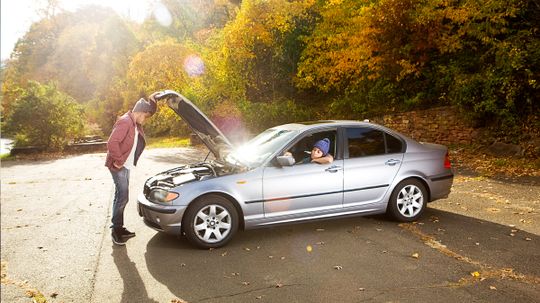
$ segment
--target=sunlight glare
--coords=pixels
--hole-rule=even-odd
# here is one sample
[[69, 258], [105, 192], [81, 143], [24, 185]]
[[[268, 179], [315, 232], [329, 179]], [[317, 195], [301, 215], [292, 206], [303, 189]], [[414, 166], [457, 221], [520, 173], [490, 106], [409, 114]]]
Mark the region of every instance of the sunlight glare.
[[199, 56], [195, 55], [189, 55], [184, 61], [184, 68], [190, 77], [196, 77], [202, 75], [205, 71], [205, 65], [203, 61]]
[[160, 2], [161, 3], [157, 3], [155, 7], [154, 6], [153, 14], [155, 18], [159, 24], [165, 27], [169, 27], [172, 23], [172, 16], [167, 7]]

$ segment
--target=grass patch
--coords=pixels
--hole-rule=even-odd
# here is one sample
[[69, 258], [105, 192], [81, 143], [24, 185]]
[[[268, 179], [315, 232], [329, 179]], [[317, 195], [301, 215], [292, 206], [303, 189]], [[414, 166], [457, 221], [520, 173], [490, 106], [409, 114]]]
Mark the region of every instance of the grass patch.
[[150, 148], [164, 148], [185, 147], [190, 146], [190, 142], [189, 138], [175, 138], [163, 137], [159, 137], [157, 138], [148, 138], [147, 147]]
[[1, 154], [0, 156], [0, 160], [3, 161], [16, 159], [9, 153], [4, 153], [6, 154]]

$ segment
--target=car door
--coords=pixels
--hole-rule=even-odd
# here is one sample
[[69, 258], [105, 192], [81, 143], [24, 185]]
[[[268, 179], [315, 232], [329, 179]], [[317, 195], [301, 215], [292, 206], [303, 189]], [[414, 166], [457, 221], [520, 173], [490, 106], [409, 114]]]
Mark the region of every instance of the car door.
[[365, 127], [350, 127], [344, 129], [345, 140], [344, 159], [344, 197], [343, 204], [344, 208], [353, 207], [371, 209], [376, 209], [381, 206], [382, 200], [386, 192], [387, 192], [401, 165], [405, 148], [403, 141], [381, 130], [367, 126]]
[[[319, 164], [315, 163], [297, 164], [290, 166], [279, 167], [279, 165], [272, 165], [265, 168], [263, 178], [263, 193], [265, 217], [270, 218], [284, 216], [292, 220], [296, 218], [323, 214], [327, 212], [331, 212], [342, 208], [343, 196], [343, 161], [339, 156], [333, 155], [336, 158], [332, 164]], [[331, 140], [333, 147], [333, 152], [337, 152], [337, 131], [334, 131], [334, 139]]]

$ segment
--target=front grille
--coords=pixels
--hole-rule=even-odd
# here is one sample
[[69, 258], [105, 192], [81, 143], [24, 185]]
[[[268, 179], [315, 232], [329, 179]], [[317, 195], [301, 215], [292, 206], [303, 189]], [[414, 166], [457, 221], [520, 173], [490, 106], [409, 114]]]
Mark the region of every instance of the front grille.
[[150, 186], [149, 188], [148, 184], [145, 184], [143, 189], [143, 193], [145, 197], [148, 197], [150, 192]]

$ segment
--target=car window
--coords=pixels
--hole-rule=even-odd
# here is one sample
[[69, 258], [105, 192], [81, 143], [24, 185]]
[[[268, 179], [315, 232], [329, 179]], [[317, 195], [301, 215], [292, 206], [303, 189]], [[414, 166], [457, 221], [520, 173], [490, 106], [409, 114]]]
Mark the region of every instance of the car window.
[[348, 144], [349, 158], [353, 158], [371, 156], [376, 155], [385, 154], [384, 132], [375, 129], [369, 128], [349, 128], [347, 130]]
[[[335, 157], [336, 157], [337, 130], [332, 130], [330, 131], [326, 131], [314, 133], [305, 136], [287, 150], [294, 157], [296, 164], [305, 164], [301, 162], [309, 158], [313, 146], [316, 142], [322, 139], [327, 138], [330, 140], [330, 144], [328, 153]], [[307, 160], [306, 163], [310, 163]]]
[[260, 165], [272, 154], [297, 135], [298, 131], [275, 128], [272, 128], [265, 131], [241, 146], [236, 149], [228, 155], [227, 154], [226, 160], [232, 163], [238, 162], [250, 167], [256, 167]]
[[387, 153], [401, 153], [403, 150], [403, 145], [402, 141], [393, 136], [386, 133], [385, 132], [387, 151]]

